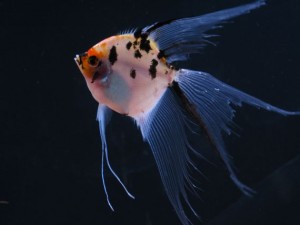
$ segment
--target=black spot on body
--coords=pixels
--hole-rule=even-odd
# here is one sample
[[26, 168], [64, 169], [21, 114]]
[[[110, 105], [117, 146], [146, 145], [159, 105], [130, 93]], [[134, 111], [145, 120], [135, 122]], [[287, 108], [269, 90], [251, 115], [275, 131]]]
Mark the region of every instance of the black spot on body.
[[112, 66], [117, 60], [117, 56], [118, 56], [116, 51], [116, 47], [115, 46], [112, 46], [111, 50], [110, 48], [109, 59], [109, 60]]
[[136, 50], [134, 54], [134, 57], [137, 58], [141, 58], [142, 56], [139, 50]]
[[136, 76], [136, 70], [135, 69], [131, 69], [130, 71], [130, 75], [134, 80]]
[[144, 34], [142, 34], [141, 37], [140, 45], [140, 49], [146, 51], [148, 54], [150, 50], [152, 50], [151, 46], [150, 45], [150, 40], [146, 39], [148, 38], [148, 35]]
[[136, 39], [133, 43], [133, 48], [136, 49], [136, 47], [139, 43]]
[[138, 29], [134, 32], [134, 36], [136, 39], [140, 37], [142, 33], [142, 29], [140, 28]]
[[153, 80], [156, 76], [157, 70], [156, 68], [158, 64], [158, 61], [154, 59], [152, 59], [151, 64], [149, 68], [149, 72]]
[[130, 49], [132, 45], [132, 42], [129, 41], [126, 45], [127, 50], [131, 50]]
[[157, 55], [158, 59], [160, 59], [166, 56], [165, 55], [165, 54], [163, 50], [160, 50], [158, 54]]

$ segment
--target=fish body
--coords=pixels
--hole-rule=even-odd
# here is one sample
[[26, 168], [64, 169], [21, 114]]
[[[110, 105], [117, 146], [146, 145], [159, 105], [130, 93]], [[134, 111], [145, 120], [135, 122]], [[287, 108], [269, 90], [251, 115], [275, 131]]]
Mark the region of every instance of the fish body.
[[[104, 40], [89, 49], [87, 53], [83, 54], [81, 57], [83, 64], [80, 68], [85, 76], [88, 86], [93, 96], [98, 102], [106, 105], [116, 112], [134, 117], [142, 117], [144, 113], [150, 111], [164, 92], [174, 79], [175, 73], [171, 66], [166, 65], [166, 60], [162, 57], [158, 58], [159, 54], [159, 49], [153, 40], [149, 39], [143, 41], [143, 37], [134, 37], [134, 34], [124, 34], [111, 37]], [[95, 66], [89, 64], [89, 57], [97, 56], [97, 62], [93, 62]]]
[[[201, 127], [223, 161], [230, 177], [237, 187], [246, 195], [250, 196], [255, 192], [237, 178], [231, 158], [227, 152], [224, 141], [224, 135], [231, 135], [235, 113], [233, 106], [241, 107], [243, 103], [272, 112], [278, 113], [285, 116], [294, 115], [300, 115], [300, 112], [291, 112], [276, 107], [226, 84], [208, 73], [183, 69], [176, 69], [171, 65], [175, 62], [187, 60], [190, 54], [201, 52], [206, 45], [210, 43], [209, 38], [214, 35], [207, 35], [208, 31], [220, 28], [221, 24], [233, 18], [247, 13], [264, 5], [265, 0], [260, 0], [255, 2], [233, 8], [194, 17], [155, 23], [142, 29], [108, 38], [95, 45], [86, 52], [75, 57], [75, 61], [81, 71], [94, 98], [99, 104], [97, 116], [102, 144], [102, 157], [101, 172], [103, 185], [109, 207], [113, 210], [106, 187], [104, 173], [107, 167], [119, 182], [130, 197], [134, 198], [110, 165], [108, 154], [108, 145], [106, 139], [106, 127], [109, 123], [112, 111], [129, 116], [134, 119], [141, 131], [143, 138], [149, 144], [158, 168], [159, 173], [167, 195], [182, 224], [186, 225], [191, 224], [185, 210], [190, 210], [194, 215], [198, 216], [190, 203], [188, 196], [188, 190], [196, 191], [190, 171], [193, 167], [198, 172], [200, 166], [195, 163], [199, 157], [203, 158], [202, 149], [191, 144], [187, 135], [187, 130], [193, 131], [193, 126]], [[187, 205], [188, 209], [183, 208], [183, 204]]]

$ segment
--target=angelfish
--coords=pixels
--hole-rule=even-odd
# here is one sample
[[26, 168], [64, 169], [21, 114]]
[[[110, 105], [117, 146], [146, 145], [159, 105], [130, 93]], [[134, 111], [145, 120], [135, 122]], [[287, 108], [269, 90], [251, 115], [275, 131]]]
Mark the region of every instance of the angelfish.
[[190, 174], [190, 168], [196, 167], [192, 156], [201, 157], [201, 149], [196, 149], [189, 143], [186, 131], [191, 128], [191, 123], [201, 126], [204, 130], [213, 146], [217, 150], [227, 169], [231, 179], [244, 194], [249, 195], [253, 193], [252, 189], [239, 180], [233, 168], [231, 159], [226, 150], [222, 134], [230, 134], [232, 130], [233, 119], [235, 112], [232, 106], [240, 106], [244, 103], [286, 116], [291, 115], [300, 115], [300, 112], [290, 112], [271, 105], [224, 83], [206, 72], [174, 68], [174, 62], [187, 60], [189, 55], [193, 53], [198, 53], [211, 41], [207, 40], [212, 36], [205, 32], [221, 27], [222, 23], [234, 17], [244, 14], [265, 4], [265, 0], [260, 0], [252, 3], [199, 16], [155, 23], [142, 29], [138, 29], [108, 38], [98, 43], [82, 54], [76, 55], [75, 61], [84, 77], [91, 93], [99, 105], [97, 115], [102, 143], [102, 159], [101, 172], [104, 189], [109, 206], [113, 209], [105, 184], [104, 170], [106, 165], [130, 197], [134, 198], [128, 190], [110, 165], [105, 131], [113, 111], [133, 118], [140, 129], [144, 140], [149, 144], [158, 168], [165, 191], [181, 222], [185, 225], [190, 223], [183, 205], [187, 205], [192, 212], [197, 215], [190, 203], [188, 197], [188, 190], [195, 190]]

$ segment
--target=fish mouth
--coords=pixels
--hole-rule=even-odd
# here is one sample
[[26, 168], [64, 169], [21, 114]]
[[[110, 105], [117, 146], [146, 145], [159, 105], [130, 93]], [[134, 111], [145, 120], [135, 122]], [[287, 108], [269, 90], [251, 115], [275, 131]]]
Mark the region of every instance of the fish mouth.
[[86, 51], [85, 53], [80, 54], [76, 54], [76, 56], [74, 58], [75, 61], [79, 68], [80, 66], [83, 70], [83, 62], [82, 58], [86, 57], [87, 55]]
[[82, 59], [82, 55], [80, 54], [76, 54], [76, 57], [75, 55], [74, 60], [77, 66], [81, 72], [83, 75], [84, 73], [84, 68]]
[[80, 55], [76, 54], [76, 57], [75, 55], [74, 59], [77, 65], [78, 66], [82, 65], [82, 61]]

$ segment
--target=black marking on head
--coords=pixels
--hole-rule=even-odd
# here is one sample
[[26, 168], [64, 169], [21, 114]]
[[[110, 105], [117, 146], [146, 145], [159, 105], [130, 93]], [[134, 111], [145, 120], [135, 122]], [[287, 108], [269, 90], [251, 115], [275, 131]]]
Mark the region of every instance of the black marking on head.
[[153, 80], [156, 76], [157, 70], [156, 71], [157, 64], [158, 66], [158, 61], [154, 59], [152, 59], [151, 64], [149, 68], [149, 72]]
[[162, 50], [161, 49], [157, 55], [158, 59], [160, 59], [164, 57], [166, 57], [164, 51]]
[[80, 59], [76, 60], [79, 66], [81, 66], [82, 69], [84, 69], [82, 58], [83, 57], [87, 56], [87, 53], [86, 52], [84, 53], [79, 54], [79, 57], [78, 58]]
[[139, 28], [134, 32], [134, 36], [136, 39], [140, 37], [142, 32], [142, 30], [143, 29]]
[[78, 62], [78, 65], [82, 65], [83, 63], [81, 57], [82, 56], [77, 57], [80, 59], [76, 61]]
[[129, 41], [126, 45], [127, 50], [131, 50], [130, 49], [132, 45], [132, 42]]
[[141, 34], [140, 49], [146, 51], [148, 54], [150, 50], [152, 50], [151, 46], [150, 45], [150, 40], [146, 38], [148, 38], [148, 35], [146, 34]]
[[142, 56], [139, 50], [136, 50], [134, 54], [134, 57], [137, 58], [141, 58]]
[[[99, 69], [94, 73], [94, 74], [92, 78], [92, 79], [91, 83], [95, 83], [94, 82], [97, 78], [101, 76], [100, 71], [99, 73]], [[103, 61], [99, 60], [97, 67], [98, 68], [100, 68], [101, 64], [103, 63], [101, 62]]]
[[117, 56], [118, 56], [116, 51], [116, 47], [115, 46], [112, 46], [111, 50], [110, 48], [109, 59], [109, 60], [112, 66], [117, 60]]
[[134, 80], [136, 76], [136, 70], [132, 68], [130, 71], [130, 75]]
[[92, 79], [91, 83], [95, 83], [94, 82], [97, 78], [101, 76], [100, 72], [97, 70], [94, 74], [92, 78]]

